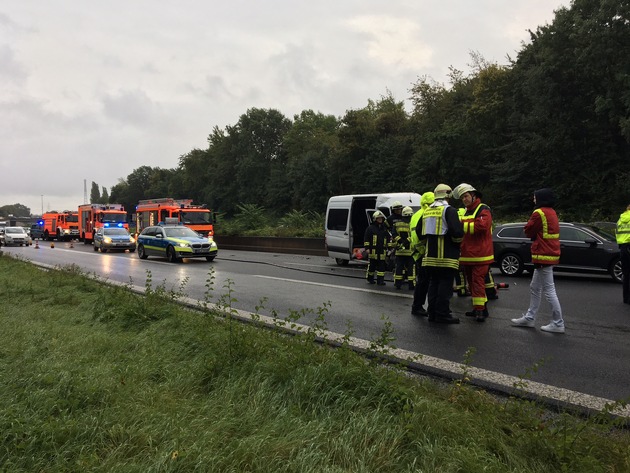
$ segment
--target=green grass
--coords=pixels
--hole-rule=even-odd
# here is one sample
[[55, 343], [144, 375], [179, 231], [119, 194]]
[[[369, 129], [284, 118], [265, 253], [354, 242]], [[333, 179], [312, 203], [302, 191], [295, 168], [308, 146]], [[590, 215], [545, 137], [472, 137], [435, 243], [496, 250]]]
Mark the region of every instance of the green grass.
[[0, 265], [0, 468], [2, 472], [321, 472], [630, 472], [629, 433], [604, 416], [581, 418], [565, 413], [550, 413], [535, 403], [493, 397], [464, 383], [432, 383], [371, 362], [345, 348], [331, 349], [313, 343], [309, 333], [294, 338], [206, 313], [188, 311], [170, 302], [178, 295], [158, 288], [142, 298], [123, 288], [112, 288], [90, 280], [74, 268], [45, 272], [25, 262], [1, 256]]

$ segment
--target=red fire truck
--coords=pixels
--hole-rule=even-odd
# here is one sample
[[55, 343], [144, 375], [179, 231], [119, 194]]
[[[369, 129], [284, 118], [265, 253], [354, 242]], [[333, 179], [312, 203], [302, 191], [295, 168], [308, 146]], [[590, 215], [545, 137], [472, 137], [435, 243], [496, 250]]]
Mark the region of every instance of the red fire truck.
[[38, 224], [41, 227], [43, 239], [48, 240], [52, 240], [55, 238], [59, 241], [75, 239], [79, 239], [78, 218], [78, 213], [72, 211], [66, 210], [62, 212], [53, 211], [44, 213]]
[[86, 204], [78, 206], [79, 222], [79, 230], [80, 238], [86, 244], [90, 244], [93, 240], [94, 233], [101, 227], [120, 227], [128, 229], [127, 214], [124, 208], [121, 204]]
[[167, 218], [176, 218], [178, 222], [192, 229], [203, 236], [211, 238], [214, 234], [213, 230], [214, 214], [204, 205], [193, 205], [191, 199], [158, 198], [154, 199], [141, 200], [136, 207], [136, 214], [137, 232], [140, 233], [145, 227], [156, 225], [160, 222], [165, 222]]

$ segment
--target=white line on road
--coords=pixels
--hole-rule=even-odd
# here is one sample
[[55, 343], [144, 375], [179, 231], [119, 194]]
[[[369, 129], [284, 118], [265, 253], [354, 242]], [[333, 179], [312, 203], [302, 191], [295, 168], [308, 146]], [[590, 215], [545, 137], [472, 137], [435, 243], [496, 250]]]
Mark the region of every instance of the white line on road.
[[313, 282], [298, 280], [283, 278], [260, 275], [253, 275], [256, 277], [294, 283], [312, 285], [337, 289], [350, 290], [360, 292], [365, 292], [396, 297], [407, 298], [413, 298], [413, 296], [408, 294], [396, 293], [382, 291], [369, 289], [357, 288], [346, 286]]

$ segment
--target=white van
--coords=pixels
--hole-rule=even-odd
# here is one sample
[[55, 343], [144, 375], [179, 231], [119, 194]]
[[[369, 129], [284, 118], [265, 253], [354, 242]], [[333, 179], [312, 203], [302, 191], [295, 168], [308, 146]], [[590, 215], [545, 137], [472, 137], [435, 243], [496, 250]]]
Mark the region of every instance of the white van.
[[391, 207], [395, 201], [400, 201], [403, 206], [409, 206], [416, 210], [420, 209], [420, 203], [421, 195], [416, 193], [389, 193], [385, 194], [367, 194], [334, 196], [329, 199], [326, 213], [325, 228], [325, 242], [327, 250], [329, 256], [335, 258], [338, 265], [347, 265], [351, 259], [361, 260], [363, 252], [365, 231], [371, 223], [371, 216], [375, 210], [380, 210], [388, 217], [391, 212]]

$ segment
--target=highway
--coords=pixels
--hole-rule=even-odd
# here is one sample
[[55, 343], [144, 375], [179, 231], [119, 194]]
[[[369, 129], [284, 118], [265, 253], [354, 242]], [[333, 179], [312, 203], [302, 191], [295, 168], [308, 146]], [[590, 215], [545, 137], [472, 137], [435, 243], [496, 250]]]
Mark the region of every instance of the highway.
[[[264, 315], [285, 317], [291, 313], [300, 315], [300, 323], [308, 324], [323, 312], [329, 330], [367, 340], [377, 339], [383, 334], [387, 321], [391, 322], [395, 347], [461, 364], [468, 349], [475, 348], [470, 366], [509, 376], [528, 378], [531, 370], [541, 363], [540, 369], [530, 375], [532, 381], [611, 400], [630, 398], [630, 306], [622, 303], [621, 286], [607, 276], [556, 274], [556, 285], [566, 324], [566, 334], [549, 334], [536, 329], [510, 327], [510, 319], [518, 317], [526, 310], [529, 299], [529, 277], [505, 278], [494, 268], [495, 280], [510, 283], [509, 289], [499, 289], [499, 299], [489, 302], [490, 318], [483, 324], [462, 315], [470, 308], [470, 298], [452, 297], [451, 309], [462, 319], [459, 325], [430, 324], [426, 318], [411, 316], [410, 311], [412, 291], [394, 289], [389, 273], [387, 286], [381, 287], [368, 285], [364, 279], [364, 266], [358, 263], [343, 267], [337, 266], [332, 258], [229, 250], [220, 250], [215, 262], [191, 259], [175, 264], [159, 258], [140, 260], [135, 253], [94, 253], [91, 245], [58, 243], [52, 249], [46, 241], [39, 247], [2, 247], [3, 251], [34, 262], [50, 265], [76, 265], [85, 271], [111, 280], [143, 287], [150, 278], [153, 286], [164, 284], [167, 289], [182, 290], [188, 297], [201, 300], [209, 296], [214, 303], [231, 289], [235, 308]], [[538, 326], [548, 323], [550, 310], [543, 299]], [[212, 291], [206, 289], [208, 279], [213, 280]]]

